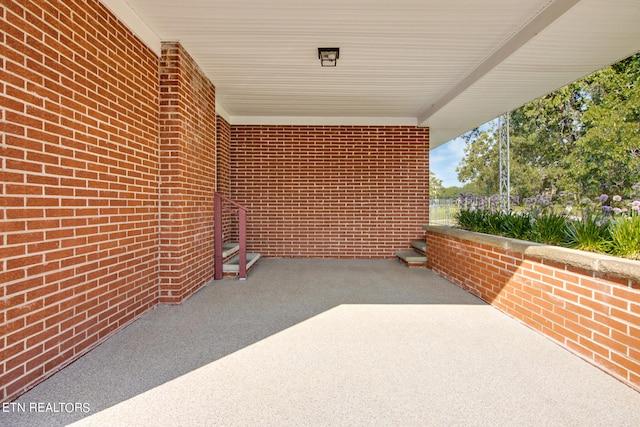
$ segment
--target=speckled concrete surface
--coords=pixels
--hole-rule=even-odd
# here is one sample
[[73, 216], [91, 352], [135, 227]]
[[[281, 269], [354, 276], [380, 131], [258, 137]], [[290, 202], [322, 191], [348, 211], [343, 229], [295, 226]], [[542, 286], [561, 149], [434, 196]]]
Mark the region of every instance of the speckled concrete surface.
[[[394, 260], [287, 260], [262, 259], [245, 283], [229, 278], [207, 286], [180, 306], [161, 306], [73, 364], [21, 397], [10, 411], [0, 413], [0, 426], [51, 426], [71, 424], [81, 426], [347, 426], [370, 425], [435, 426], [635, 426], [640, 425], [640, 394], [426, 269], [409, 269]], [[37, 403], [80, 403], [82, 409], [65, 413], [65, 406], [41, 406], [39, 413]]]

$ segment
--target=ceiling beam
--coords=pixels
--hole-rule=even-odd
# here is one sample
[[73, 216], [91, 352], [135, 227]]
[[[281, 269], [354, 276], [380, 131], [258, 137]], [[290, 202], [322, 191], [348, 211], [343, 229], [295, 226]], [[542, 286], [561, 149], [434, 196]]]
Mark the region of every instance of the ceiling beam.
[[520, 29], [516, 32], [503, 44], [449, 91], [440, 98], [434, 103], [423, 110], [418, 114], [417, 121], [420, 126], [429, 126], [429, 118], [457, 97], [509, 57], [578, 3], [581, 0], [556, 0], [553, 1]]

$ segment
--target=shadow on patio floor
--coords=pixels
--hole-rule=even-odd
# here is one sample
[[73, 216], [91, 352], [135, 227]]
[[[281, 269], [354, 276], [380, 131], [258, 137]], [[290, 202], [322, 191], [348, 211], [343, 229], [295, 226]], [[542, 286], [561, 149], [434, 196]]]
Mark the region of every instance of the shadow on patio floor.
[[79, 421], [79, 425], [507, 425], [640, 425], [640, 395], [612, 378], [428, 270], [406, 268], [394, 260], [263, 259], [245, 282], [227, 278], [204, 288], [180, 306], [161, 306], [16, 401], [28, 408], [33, 403], [87, 403], [89, 413], [0, 413], [0, 426], [54, 426]]

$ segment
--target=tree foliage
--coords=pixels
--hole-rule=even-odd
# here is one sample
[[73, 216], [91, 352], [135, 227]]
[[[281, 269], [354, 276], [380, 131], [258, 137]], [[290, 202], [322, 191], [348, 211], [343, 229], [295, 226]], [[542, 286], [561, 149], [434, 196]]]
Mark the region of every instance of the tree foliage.
[[442, 180], [438, 179], [434, 171], [430, 169], [429, 184], [429, 195], [430, 199], [434, 199], [442, 197], [442, 193], [444, 188]]
[[[511, 193], [523, 197], [560, 190], [571, 191], [589, 197], [594, 197], [602, 193], [613, 193], [629, 187], [640, 180], [640, 57], [639, 53], [527, 104], [512, 112], [510, 136], [511, 154]], [[499, 166], [498, 129], [490, 128], [484, 131], [474, 130], [466, 135], [465, 154], [457, 171], [459, 181], [472, 183], [488, 195], [499, 191]]]
[[452, 186], [443, 188], [442, 194], [438, 198], [449, 199], [457, 199], [463, 194], [477, 195], [484, 194], [483, 192], [479, 191], [477, 187], [472, 183], [467, 183], [463, 187], [457, 186]]

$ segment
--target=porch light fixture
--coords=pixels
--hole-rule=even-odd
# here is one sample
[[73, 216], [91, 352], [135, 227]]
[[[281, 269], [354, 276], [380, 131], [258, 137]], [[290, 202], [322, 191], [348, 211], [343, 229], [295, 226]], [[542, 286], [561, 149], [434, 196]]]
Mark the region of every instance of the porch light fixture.
[[339, 57], [339, 48], [318, 48], [318, 56], [321, 62], [321, 67], [335, 67], [337, 64], [337, 60]]

